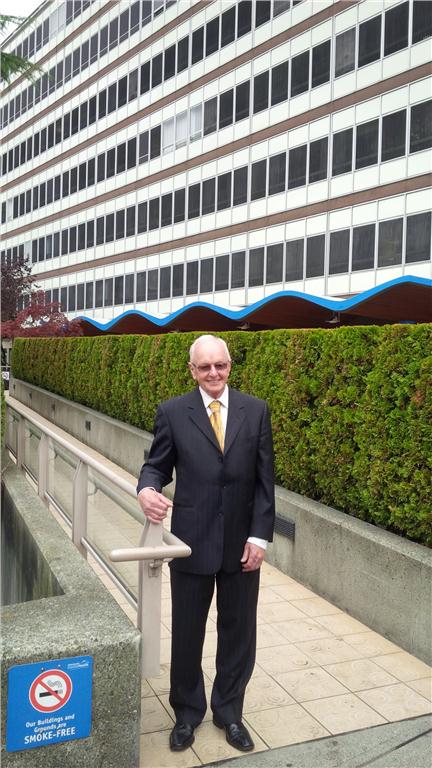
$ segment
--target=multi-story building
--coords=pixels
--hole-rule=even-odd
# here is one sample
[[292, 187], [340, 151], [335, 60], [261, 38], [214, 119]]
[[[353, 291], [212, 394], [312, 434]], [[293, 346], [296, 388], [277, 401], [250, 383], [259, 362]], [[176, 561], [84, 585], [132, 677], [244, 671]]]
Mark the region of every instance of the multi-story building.
[[321, 296], [349, 296], [405, 275], [431, 277], [431, 225], [432, 105], [431, 70], [432, 2], [419, 0], [275, 0], [270, 2], [182, 0], [69, 0], [43, 3], [4, 46], [43, 68], [33, 84], [19, 76], [2, 93], [2, 259], [23, 256], [31, 261], [38, 285], [72, 317], [80, 314], [103, 322], [134, 308], [162, 317], [192, 302], [203, 301], [236, 310], [281, 290], [293, 290]]

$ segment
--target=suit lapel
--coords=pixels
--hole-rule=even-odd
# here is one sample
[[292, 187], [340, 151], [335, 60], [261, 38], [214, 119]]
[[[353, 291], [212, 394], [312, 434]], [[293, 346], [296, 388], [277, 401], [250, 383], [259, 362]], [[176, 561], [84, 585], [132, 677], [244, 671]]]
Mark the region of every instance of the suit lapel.
[[206, 412], [202, 398], [198, 386], [196, 389], [192, 391], [188, 405], [189, 417], [198, 428], [210, 441], [219, 452], [220, 448], [216, 436], [210, 422], [210, 420]]
[[245, 409], [243, 405], [239, 400], [237, 392], [235, 390], [229, 389], [228, 415], [224, 447], [224, 453], [227, 453], [232, 445], [240, 429], [245, 418]]

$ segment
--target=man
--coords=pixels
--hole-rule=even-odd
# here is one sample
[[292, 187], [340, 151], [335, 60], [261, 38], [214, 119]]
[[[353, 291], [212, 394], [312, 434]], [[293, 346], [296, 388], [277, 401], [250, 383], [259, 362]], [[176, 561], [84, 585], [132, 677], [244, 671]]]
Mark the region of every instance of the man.
[[156, 417], [154, 438], [148, 460], [142, 468], [137, 488], [140, 505], [150, 522], [160, 523], [166, 516], [171, 503], [160, 491], [170, 482], [175, 467], [176, 483], [172, 516], [172, 532], [192, 548], [191, 557], [171, 561], [172, 631], [170, 702], [176, 716], [176, 723], [170, 735], [170, 748], [175, 751], [186, 749], [194, 742], [194, 731], [206, 713], [206, 700], [201, 662], [207, 616], [216, 583], [217, 591], [217, 633], [216, 675], [211, 697], [214, 725], [225, 730], [227, 741], [240, 751], [250, 751], [255, 746], [242, 721], [243, 698], [255, 663], [256, 641], [256, 615], [259, 581], [259, 569], [264, 558], [266, 543], [272, 539], [274, 520], [274, 493], [273, 450], [269, 410], [264, 401], [228, 388], [227, 383], [231, 368], [229, 351], [223, 339], [204, 334], [191, 345], [189, 368], [199, 387], [185, 395], [171, 399], [160, 405]]

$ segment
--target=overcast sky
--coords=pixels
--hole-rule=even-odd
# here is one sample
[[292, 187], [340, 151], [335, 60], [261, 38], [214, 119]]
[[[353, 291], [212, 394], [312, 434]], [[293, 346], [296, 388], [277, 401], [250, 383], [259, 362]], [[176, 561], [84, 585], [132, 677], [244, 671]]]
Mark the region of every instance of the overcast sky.
[[[18, 15], [24, 17], [29, 16], [42, 2], [42, 0], [0, 0], [0, 14], [5, 15]], [[16, 29], [15, 25], [11, 24], [8, 25], [4, 34], [0, 38], [2, 40], [10, 35]]]

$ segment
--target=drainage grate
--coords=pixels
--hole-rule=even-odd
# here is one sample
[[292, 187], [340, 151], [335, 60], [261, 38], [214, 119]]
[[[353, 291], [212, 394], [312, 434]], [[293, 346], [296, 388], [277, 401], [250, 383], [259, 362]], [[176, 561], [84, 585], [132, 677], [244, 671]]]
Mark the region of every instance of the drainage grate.
[[294, 540], [295, 536], [295, 522], [291, 520], [276, 515], [275, 522], [275, 532], [288, 538]]

